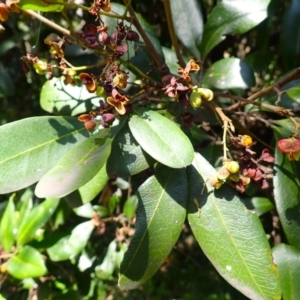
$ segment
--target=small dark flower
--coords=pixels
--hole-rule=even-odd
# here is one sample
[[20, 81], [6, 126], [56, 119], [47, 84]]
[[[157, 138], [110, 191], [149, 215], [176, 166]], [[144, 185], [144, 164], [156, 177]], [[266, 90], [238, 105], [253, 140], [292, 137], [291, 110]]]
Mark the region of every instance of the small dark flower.
[[97, 28], [96, 26], [92, 24], [87, 24], [89, 25], [86, 25], [83, 31], [80, 35], [80, 37], [84, 39], [86, 43], [89, 47], [94, 48], [98, 46], [99, 46], [99, 44], [97, 40]]
[[110, 113], [106, 113], [102, 115], [101, 124], [104, 128], [106, 128], [110, 127], [113, 123], [115, 119], [115, 118], [114, 114]]
[[130, 41], [139, 42], [139, 36], [135, 31], [131, 30], [130, 29], [127, 33], [127, 40]]
[[271, 154], [269, 150], [270, 149], [263, 149], [261, 156], [259, 159], [259, 161], [269, 162], [270, 163], [274, 163], [275, 161], [275, 159]]
[[80, 72], [79, 77], [82, 82], [86, 87], [89, 92], [92, 93], [96, 91], [97, 87], [97, 85], [94, 78], [89, 74], [87, 73], [81, 73]]
[[162, 90], [166, 91], [164, 93], [168, 95], [168, 96], [173, 98], [178, 99], [178, 91], [187, 91], [189, 89], [188, 87], [183, 85], [182, 83], [178, 83], [175, 77], [173, 76], [170, 82], [166, 87], [162, 89]]

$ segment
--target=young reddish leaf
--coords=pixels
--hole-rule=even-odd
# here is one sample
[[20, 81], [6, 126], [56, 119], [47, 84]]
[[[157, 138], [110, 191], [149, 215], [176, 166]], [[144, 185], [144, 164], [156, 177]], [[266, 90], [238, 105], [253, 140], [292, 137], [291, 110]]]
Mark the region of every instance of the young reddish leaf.
[[136, 288], [153, 276], [167, 257], [178, 238], [186, 215], [187, 186], [186, 169], [172, 169], [163, 167], [158, 170], [156, 174], [143, 183], [138, 190], [138, 196], [139, 202], [137, 212], [136, 231], [133, 237], [126, 253], [120, 267], [119, 284], [120, 288], [126, 290]]
[[207, 183], [208, 179], [217, 172], [200, 154], [196, 154], [193, 164], [188, 167], [189, 193], [188, 220], [198, 242], [204, 252], [220, 274], [235, 288], [251, 299], [280, 299], [281, 292], [277, 267], [272, 260], [271, 250], [263, 228], [259, 219], [256, 215], [248, 210], [242, 203], [234, 190], [225, 185], [216, 191]]

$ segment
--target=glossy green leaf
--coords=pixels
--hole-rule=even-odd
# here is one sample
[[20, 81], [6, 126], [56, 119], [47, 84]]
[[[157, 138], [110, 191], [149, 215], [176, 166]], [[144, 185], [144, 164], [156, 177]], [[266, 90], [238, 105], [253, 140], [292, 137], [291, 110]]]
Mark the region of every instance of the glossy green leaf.
[[246, 89], [251, 87], [255, 85], [255, 80], [253, 71], [246, 62], [241, 60], [237, 58], [228, 58], [226, 59], [222, 59], [213, 64], [208, 68], [202, 81], [202, 84], [210, 87], [222, 90], [233, 89]]
[[[300, 249], [300, 222], [299, 224], [300, 216], [300, 162], [296, 161], [290, 161], [287, 156], [280, 151], [276, 145], [275, 152], [275, 160], [274, 167], [275, 175], [273, 179], [274, 189], [274, 195], [276, 207], [280, 220], [282, 226], [286, 236], [290, 244]], [[281, 138], [287, 138], [291, 133], [289, 135], [285, 135], [289, 127], [277, 127], [271, 126], [276, 130], [274, 133], [277, 141]]]
[[258, 217], [246, 208], [239, 199], [234, 190], [225, 185], [218, 190], [215, 190], [207, 183], [207, 191], [203, 190], [203, 186], [211, 176], [215, 175], [216, 171], [200, 154], [196, 154], [193, 165], [188, 168], [189, 192], [189, 198], [188, 219], [193, 232], [201, 248], [220, 274], [235, 288], [251, 299], [280, 299], [281, 294], [278, 271], [276, 266], [272, 261], [271, 250], [263, 228]]
[[99, 132], [72, 149], [59, 160], [56, 166], [45, 175], [43, 177], [36, 186], [35, 193], [39, 198], [48, 197], [62, 197], [78, 189], [91, 180], [99, 171], [104, 165], [110, 153], [112, 140], [108, 135], [110, 130], [104, 129]]
[[41, 254], [34, 248], [30, 246], [25, 246], [14, 256], [8, 261], [7, 266], [8, 273], [14, 277], [21, 280], [30, 277], [39, 277], [45, 275], [47, 271]]
[[61, 261], [69, 259], [74, 259], [85, 247], [91, 235], [94, 228], [93, 222], [89, 220], [78, 225], [73, 229], [70, 236], [66, 236], [62, 238], [55, 244], [51, 247], [47, 249], [47, 253], [52, 261]]
[[203, 31], [203, 18], [201, 8], [198, 0], [193, 0], [186, 1], [178, 0], [173, 0], [169, 2], [170, 4], [171, 10], [173, 18], [173, 22], [175, 31], [178, 38], [181, 42], [191, 53], [196, 58], [200, 57], [199, 45], [200, 47]]
[[55, 211], [59, 203], [59, 199], [49, 198], [33, 208], [30, 213], [26, 216], [24, 220], [21, 224], [18, 230], [17, 235], [17, 245], [21, 246], [29, 242], [34, 237], [37, 230], [43, 227]]
[[82, 203], [84, 204], [89, 202], [93, 200], [102, 190], [105, 186], [109, 179], [109, 178], [106, 171], [106, 163], [95, 176], [88, 182], [84, 185], [79, 188], [78, 191], [81, 197]]
[[280, 244], [273, 248], [273, 254], [274, 262], [279, 268], [280, 279], [283, 295], [283, 299], [287, 300], [291, 299], [300, 299], [300, 287], [299, 283], [300, 273], [300, 250], [284, 244]]
[[32, 189], [28, 188], [27, 188], [21, 197], [21, 204], [17, 220], [17, 228], [19, 228], [21, 227], [23, 222], [25, 221], [33, 206], [33, 193]]
[[89, 93], [84, 85], [82, 84], [78, 86], [66, 85], [64, 83], [64, 78], [54, 78], [45, 82], [41, 90], [40, 99], [40, 104], [43, 109], [48, 112], [51, 113], [63, 115], [72, 115], [72, 116], [87, 112], [99, 106], [99, 97], [94, 93]]
[[241, 200], [246, 207], [250, 210], [253, 210], [259, 216], [263, 215], [264, 213], [268, 212], [274, 208], [274, 206], [270, 199], [263, 197], [254, 197], [250, 198], [242, 199]]
[[282, 22], [281, 29], [281, 41], [280, 39], [281, 54], [287, 70], [294, 68], [299, 66], [300, 62], [300, 45], [299, 47], [300, 39], [300, 21], [299, 17], [300, 11], [300, 2], [297, 0], [292, 0], [290, 4], [287, 8], [284, 15]]
[[242, 34], [253, 28], [265, 19], [268, 15], [269, 6], [271, 1], [269, 0], [228, 0], [224, 1], [219, 1], [210, 14], [208, 20], [205, 24], [202, 45], [201, 44], [203, 58], [205, 58], [210, 51], [217, 45], [226, 38], [226, 35], [231, 34], [233, 35]]
[[139, 200], [137, 212], [136, 231], [132, 239], [128, 249], [120, 266], [119, 285], [121, 289], [132, 289], [136, 288], [145, 282], [154, 275], [168, 255], [179, 237], [186, 214], [186, 203], [188, 190], [186, 173], [185, 169], [172, 169], [165, 167], [161, 167], [154, 176], [151, 177], [139, 187], [137, 195]]
[[137, 199], [136, 195], [132, 195], [132, 196], [128, 198], [125, 202], [123, 209], [124, 215], [125, 215], [127, 219], [132, 219], [135, 214], [138, 204], [138, 197]]
[[0, 194], [4, 194], [24, 188], [36, 182], [47, 172], [54, 167], [58, 160], [67, 152], [78, 143], [86, 139], [88, 134], [84, 126], [75, 117], [56, 117], [49, 116], [45, 117], [33, 117], [10, 123], [0, 126]]
[[12, 195], [9, 200], [8, 202], [0, 223], [0, 244], [6, 253], [10, 253], [10, 252], [15, 240], [14, 235], [15, 237], [15, 231], [14, 233], [15, 227], [15, 215], [14, 217], [15, 212], [14, 195]]
[[[44, 12], [58, 12], [62, 11], [64, 7], [63, 5], [55, 4], [49, 4], [41, 0], [21, 0], [19, 4], [20, 8], [24, 10], [34, 10]], [[57, 2], [63, 2], [63, 0], [57, 0]]]
[[192, 162], [194, 153], [193, 147], [189, 139], [177, 125], [158, 113], [154, 111], [138, 108], [130, 118], [129, 125], [131, 131], [135, 139], [148, 154], [161, 163], [172, 168], [180, 168], [185, 167]]
[[286, 94], [298, 104], [300, 104], [300, 86], [298, 83], [297, 85], [286, 90]]
[[107, 163], [107, 172], [110, 177], [126, 177], [137, 174], [147, 169], [150, 165], [154, 164], [154, 160], [146, 153], [142, 149], [141, 147], [134, 138], [127, 124], [126, 124], [115, 137], [112, 146], [112, 151]]

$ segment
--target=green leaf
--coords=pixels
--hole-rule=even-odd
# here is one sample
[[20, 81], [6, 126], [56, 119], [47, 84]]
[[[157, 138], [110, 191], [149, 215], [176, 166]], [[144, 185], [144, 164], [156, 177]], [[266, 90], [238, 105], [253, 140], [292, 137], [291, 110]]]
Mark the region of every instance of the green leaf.
[[[44, 12], [58, 12], [62, 11], [64, 7], [63, 5], [55, 4], [50, 4], [45, 2], [41, 0], [21, 0], [19, 4], [22, 10], [34, 10]], [[63, 2], [63, 0], [57, 0], [57, 2]]]
[[270, 199], [263, 197], [251, 197], [253, 198], [241, 199], [241, 200], [246, 207], [250, 210], [254, 210], [257, 215], [260, 216], [267, 212], [268, 212], [274, 208], [274, 206]]
[[29, 242], [34, 237], [37, 230], [43, 227], [55, 211], [59, 203], [59, 199], [49, 198], [44, 201], [40, 204], [33, 208], [30, 213], [29, 213], [21, 224], [18, 230], [17, 237], [17, 245], [21, 246]]
[[119, 284], [120, 288], [125, 290], [136, 288], [145, 282], [154, 275], [168, 255], [178, 238], [184, 222], [186, 214], [186, 204], [188, 188], [187, 187], [187, 181], [185, 169], [171, 169], [166, 167], [158, 168], [156, 175], [151, 177], [139, 187], [137, 195], [139, 199], [139, 203], [137, 211], [136, 231], [122, 262], [120, 269]]
[[280, 279], [283, 295], [283, 299], [300, 299], [300, 287], [299, 283], [300, 273], [300, 250], [293, 247], [284, 244], [280, 244], [273, 248], [273, 254], [274, 262], [279, 268]]
[[105, 164], [111, 150], [112, 139], [108, 137], [109, 129], [104, 129], [99, 132], [72, 149], [59, 160], [56, 166], [45, 175], [43, 177], [36, 186], [35, 193], [39, 198], [48, 197], [62, 197], [72, 192], [81, 187], [92, 179]]
[[137, 199], [136, 195], [133, 195], [127, 199], [124, 205], [123, 209], [124, 215], [125, 215], [127, 219], [132, 219], [135, 214], [138, 204], [138, 197]]
[[70, 117], [54, 117], [48, 116], [46, 117], [33, 117], [10, 123], [0, 126], [0, 194], [4, 194], [24, 188], [36, 182], [47, 172], [54, 167], [58, 160], [67, 152], [78, 143], [86, 139], [88, 133], [82, 124], [76, 118]]
[[64, 78], [54, 78], [45, 82], [41, 90], [40, 99], [40, 104], [43, 109], [48, 112], [51, 113], [63, 115], [70, 115], [74, 116], [91, 110], [99, 106], [99, 97], [94, 93], [89, 93], [84, 85], [80, 84], [79, 86], [65, 85], [64, 82]]
[[213, 64], [208, 68], [202, 81], [202, 84], [214, 88], [222, 90], [231, 89], [246, 89], [251, 87], [255, 85], [255, 80], [253, 71], [246, 62], [241, 60], [237, 58], [228, 58], [226, 59], [222, 59]]
[[25, 246], [14, 256], [8, 261], [7, 266], [8, 273], [14, 277], [21, 280], [30, 277], [39, 277], [45, 275], [47, 271], [41, 254], [34, 248], [29, 246]]
[[95, 267], [95, 275], [100, 279], [111, 279], [113, 273], [115, 268], [117, 256], [117, 244], [116, 240], [113, 240], [109, 245], [105, 256], [103, 262], [99, 265]]
[[300, 104], [300, 84], [297, 84], [297, 85], [286, 90], [286, 94], [293, 100], [298, 104]]
[[218, 3], [214, 8], [210, 14], [207, 22], [204, 27], [204, 31], [202, 43], [202, 51], [201, 52], [204, 59], [210, 51], [217, 45], [227, 37], [225, 36], [229, 34], [233, 35], [242, 34], [253, 28], [260, 23], [266, 18], [268, 17], [268, 11], [271, 0], [226, 0]]
[[126, 124], [115, 137], [112, 146], [112, 150], [109, 158], [107, 164], [107, 172], [110, 177], [118, 177], [116, 176], [126, 177], [137, 174], [150, 167], [150, 165], [154, 164], [154, 160], [146, 153], [142, 150], [141, 146], [137, 143], [132, 134], [127, 124]]
[[188, 219], [193, 232], [201, 248], [220, 274], [235, 288], [251, 299], [280, 299], [281, 292], [277, 267], [272, 261], [271, 250], [263, 228], [258, 217], [247, 209], [240, 201], [234, 190], [225, 185], [218, 190], [214, 190], [214, 188], [207, 184], [207, 192], [203, 191], [203, 186], [211, 176], [216, 174], [215, 170], [200, 154], [196, 154], [193, 165], [188, 168], [189, 192], [189, 198]]
[[175, 31], [178, 38], [185, 47], [192, 53], [194, 57], [199, 58], [200, 56], [199, 46], [201, 42], [203, 31], [203, 18], [199, 1], [193, 0], [186, 1], [178, 0], [171, 0], [170, 4], [173, 20]]
[[282, 21], [281, 28], [281, 33], [280, 37], [281, 37], [280, 43], [282, 58], [285, 64], [287, 70], [294, 68], [299, 66], [300, 62], [300, 45], [299, 47], [300, 39], [300, 21], [299, 17], [300, 11], [300, 4], [298, 0], [292, 0], [289, 6], [286, 10]]
[[[282, 226], [286, 236], [290, 244], [300, 249], [300, 230], [299, 226], [300, 214], [300, 180], [299, 182], [300, 174], [300, 162], [293, 161], [289, 161], [288, 157], [279, 150], [276, 145], [275, 152], [275, 162], [274, 167], [275, 175], [273, 179], [274, 189], [274, 195], [276, 207], [280, 220]], [[283, 137], [287, 137], [291, 134], [285, 136], [288, 127], [276, 127], [272, 126], [276, 131], [274, 133], [277, 141]]]
[[52, 261], [61, 261], [69, 259], [74, 259], [85, 247], [91, 235], [94, 228], [93, 223], [89, 220], [78, 225], [73, 229], [70, 236], [66, 236], [62, 238], [55, 244], [51, 247], [47, 249], [47, 253]]
[[106, 163], [95, 176], [88, 182], [84, 185], [79, 188], [78, 190], [83, 204], [87, 203], [93, 200], [102, 190], [105, 186], [109, 179], [109, 178], [106, 171]]
[[6, 253], [10, 253], [10, 252], [15, 240], [14, 238], [15, 234], [14, 229], [15, 231], [15, 215], [14, 217], [15, 211], [15, 206], [14, 201], [15, 195], [12, 195], [9, 200], [8, 202], [0, 223], [0, 233], [1, 231], [0, 238], [0, 244]]
[[185, 167], [191, 163], [193, 159], [193, 154], [194, 152], [192, 144], [188, 138], [176, 124], [154, 111], [137, 108], [131, 117], [129, 123], [130, 129], [135, 139], [148, 154], [161, 163], [172, 168], [180, 168]]

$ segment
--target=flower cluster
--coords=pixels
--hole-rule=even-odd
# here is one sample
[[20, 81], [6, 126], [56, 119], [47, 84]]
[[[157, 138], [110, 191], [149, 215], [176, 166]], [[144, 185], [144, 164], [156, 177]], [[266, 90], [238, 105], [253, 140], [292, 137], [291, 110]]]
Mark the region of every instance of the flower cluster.
[[19, 0], [8, 0], [6, 1], [0, 2], [0, 20], [1, 22], [5, 22], [8, 18], [10, 12], [19, 13], [20, 13], [20, 8], [18, 4], [21, 1]]
[[223, 183], [228, 182], [228, 184], [240, 192], [244, 192], [246, 187], [252, 180], [260, 185], [260, 189], [267, 189], [269, 186], [267, 179], [272, 176], [272, 170], [264, 165], [266, 163], [274, 163], [275, 160], [268, 149], [263, 149], [263, 150], [259, 158], [255, 160], [256, 152], [252, 151], [250, 147], [255, 144], [250, 136], [246, 135], [239, 135], [236, 137], [231, 137], [230, 141], [233, 146], [239, 148], [240, 152], [239, 162], [233, 161], [225, 161], [223, 165], [219, 170], [217, 174], [210, 179], [210, 183], [213, 187], [217, 188], [221, 187]]

